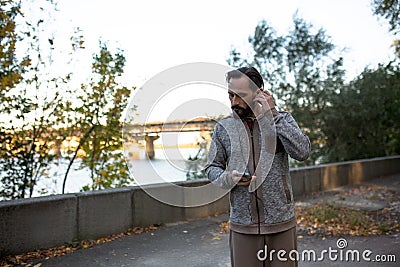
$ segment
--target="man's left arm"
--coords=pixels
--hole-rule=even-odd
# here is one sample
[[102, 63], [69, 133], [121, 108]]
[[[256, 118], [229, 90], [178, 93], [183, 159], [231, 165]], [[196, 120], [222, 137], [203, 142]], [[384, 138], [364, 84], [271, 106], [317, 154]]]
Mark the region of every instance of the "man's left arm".
[[275, 125], [276, 130], [276, 134], [282, 143], [286, 152], [294, 159], [301, 161], [306, 160], [309, 156], [311, 150], [311, 146], [309, 138], [303, 133], [289, 112], [279, 112], [275, 109], [275, 105], [274, 100], [271, 94], [267, 91], [260, 89], [254, 99], [255, 103], [256, 102], [260, 104], [255, 106], [254, 112], [257, 118], [261, 118], [267, 114], [268, 112], [272, 113]]
[[275, 112], [274, 119], [276, 130], [277, 137], [280, 139], [285, 150], [292, 158], [297, 160], [302, 161], [306, 160], [309, 156], [311, 149], [311, 144], [309, 138], [303, 133], [294, 119], [290, 113], [286, 112]]

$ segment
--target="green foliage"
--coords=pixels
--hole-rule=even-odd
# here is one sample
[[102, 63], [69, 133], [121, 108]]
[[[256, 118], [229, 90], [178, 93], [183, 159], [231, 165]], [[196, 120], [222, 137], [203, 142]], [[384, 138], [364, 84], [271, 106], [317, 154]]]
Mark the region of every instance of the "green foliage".
[[12, 1], [4, 1], [2, 0], [0, 4], [0, 96], [3, 102], [7, 92], [18, 84], [22, 78], [21, 74], [23, 73], [26, 62], [19, 62], [15, 55], [16, 51], [15, 45], [20, 38], [16, 31], [15, 18], [20, 15], [20, 4]]
[[205, 178], [207, 177], [205, 173], [204, 167], [206, 163], [207, 159], [209, 140], [208, 140], [204, 138], [202, 140], [197, 143], [199, 147], [199, 149], [195, 156], [191, 156], [190, 154], [186, 162], [186, 169], [187, 167], [186, 176], [187, 180], [193, 180]]
[[[347, 85], [344, 81], [343, 60], [340, 56], [335, 59], [334, 46], [323, 29], [316, 30], [302, 19], [295, 16], [292, 29], [286, 36], [277, 36], [275, 31], [264, 20], [257, 26], [254, 35], [248, 39], [253, 49], [252, 60], [243, 59], [240, 53], [233, 49], [229, 63], [237, 67], [246, 64], [258, 67], [266, 80], [267, 85], [277, 97], [276, 102], [282, 105], [293, 114], [302, 129], [310, 138], [312, 142], [312, 153], [307, 164], [337, 162], [372, 157], [392, 155], [400, 153], [400, 79], [400, 68], [396, 60], [385, 66], [381, 65], [376, 69], [367, 69]], [[394, 9], [387, 9], [393, 12], [392, 17], [399, 13]]]
[[[70, 39], [72, 51], [57, 50], [58, 39], [48, 30], [51, 23], [51, 11], [56, 9], [52, 1], [42, 0], [39, 12], [29, 13], [30, 1], [1, 1], [0, 26], [0, 95], [2, 103], [0, 107], [0, 199], [7, 199], [31, 197], [38, 182], [44, 177], [49, 177], [50, 164], [57, 164], [56, 158], [66, 156], [72, 164], [81, 148], [86, 156], [82, 160], [82, 167], [90, 167], [93, 184], [89, 188], [98, 189], [129, 184], [130, 180], [121, 149], [120, 119], [130, 92], [127, 88], [118, 84], [117, 79], [122, 74], [125, 60], [121, 50], [114, 55], [110, 53], [105, 45], [101, 44], [99, 55], [95, 55], [92, 68], [93, 76], [89, 83], [77, 89], [69, 85], [74, 72], [67, 69], [56, 74], [52, 71], [57, 63], [53, 58], [54, 53], [60, 54], [68, 53], [69, 65], [79, 50], [84, 48], [84, 40], [78, 28]], [[77, 149], [61, 153], [59, 149], [62, 142], [73, 137], [81, 141]], [[26, 55], [20, 58], [16, 56], [17, 42], [19, 46], [18, 54]], [[39, 2], [35, 2], [36, 8]]]
[[[23, 198], [32, 195], [35, 186], [40, 178], [48, 175], [48, 166], [54, 157], [51, 151], [56, 136], [55, 132], [49, 131], [57, 121], [57, 114], [61, 114], [60, 109], [61, 97], [54, 85], [58, 83], [58, 79], [46, 75], [46, 69], [50, 68], [52, 63], [51, 56], [43, 58], [43, 49], [39, 46], [40, 40], [40, 34], [43, 30], [44, 17], [35, 22], [24, 20], [25, 26], [23, 33], [17, 33], [16, 19], [22, 17], [20, 2], [8, 1], [1, 1], [1, 35], [6, 39], [1, 39], [1, 48], [0, 59], [2, 63], [0, 68], [1, 76], [1, 95], [2, 105], [0, 109], [0, 176], [1, 180], [0, 197], [5, 198]], [[18, 59], [16, 55], [16, 43], [22, 40], [28, 44], [23, 60]], [[44, 88], [55, 89], [49, 94], [45, 93]]]
[[84, 187], [83, 190], [92, 190], [123, 186], [132, 183], [122, 151], [121, 117], [127, 103], [131, 90], [126, 87], [119, 84], [117, 80], [123, 72], [125, 61], [122, 51], [112, 54], [105, 43], [100, 43], [100, 52], [93, 57], [92, 71], [93, 76], [88, 84], [82, 84], [81, 89], [81, 93], [78, 97], [82, 105], [76, 108], [76, 114], [80, 119], [78, 122], [81, 141], [79, 147], [75, 151], [75, 155], [80, 148], [84, 151], [81, 164], [82, 168], [89, 168], [92, 184]]
[[[15, 45], [18, 39], [15, 27], [14, 18], [20, 14], [20, 5], [9, 1], [5, 2], [1, 2], [1, 37], [0, 41], [1, 45], [0, 57], [1, 63], [0, 79], [1, 93], [1, 100], [3, 103], [11, 98], [8, 95], [9, 91], [13, 89], [21, 80], [23, 70], [20, 66], [15, 54]], [[11, 152], [7, 149], [14, 141], [11, 133], [8, 133], [12, 130], [6, 128], [4, 121], [1, 125], [0, 140], [2, 145], [0, 154], [1, 182], [4, 186], [0, 190], [0, 197], [9, 197], [11, 198], [18, 194], [19, 187], [23, 184], [23, 176], [17, 183], [13, 183], [9, 178], [13, 176], [15, 172], [19, 171], [9, 167], [14, 165], [14, 164]], [[1, 113], [4, 117], [6, 113], [10, 113], [10, 108], [6, 105], [1, 107]], [[22, 165], [20, 169], [24, 168], [26, 165]]]
[[372, 7], [375, 15], [378, 15], [388, 20], [390, 26], [389, 30], [398, 33], [400, 32], [400, 1], [398, 0], [372, 0]]
[[[389, 31], [396, 35], [400, 35], [400, 1], [398, 0], [372, 0], [372, 7], [374, 14], [382, 17], [386, 19], [389, 23], [390, 27], [389, 26]], [[400, 40], [398, 39], [393, 42], [392, 46], [394, 47], [397, 54], [400, 58]]]
[[398, 154], [400, 149], [400, 69], [398, 65], [392, 64], [385, 66], [381, 65], [375, 70], [367, 69], [348, 85], [339, 93], [332, 97], [332, 105], [325, 110], [322, 130], [326, 136], [325, 155], [324, 162], [333, 162]]
[[[285, 51], [284, 46], [285, 42], [285, 38], [281, 36], [277, 36], [275, 29], [269, 25], [267, 21], [263, 20], [256, 27], [253, 36], [249, 36], [248, 40], [252, 47], [252, 51], [251, 55], [244, 56], [234, 48], [230, 51], [230, 57], [227, 61], [229, 65], [237, 67], [245, 65], [252, 65], [258, 68], [265, 78], [266, 86], [268, 88], [274, 88], [279, 87], [280, 84], [285, 82], [284, 73], [284, 61]], [[247, 59], [249, 58], [254, 58], [251, 60]]]
[[233, 49], [228, 63], [236, 67], [243, 65], [256, 66], [265, 79], [266, 89], [271, 90], [276, 97], [276, 103], [293, 114], [300, 126], [310, 138], [312, 142], [312, 153], [309, 160], [303, 164], [314, 164], [321, 156], [323, 152], [321, 148], [324, 142], [324, 134], [321, 130], [321, 117], [326, 107], [330, 105], [329, 97], [336, 91], [340, 89], [344, 82], [343, 59], [334, 55], [335, 47], [323, 29], [315, 30], [312, 25], [295, 15], [292, 28], [286, 36], [278, 36], [275, 30], [265, 21], [260, 22], [255, 29], [254, 35], [248, 38], [252, 48], [251, 60], [243, 59], [240, 53]]

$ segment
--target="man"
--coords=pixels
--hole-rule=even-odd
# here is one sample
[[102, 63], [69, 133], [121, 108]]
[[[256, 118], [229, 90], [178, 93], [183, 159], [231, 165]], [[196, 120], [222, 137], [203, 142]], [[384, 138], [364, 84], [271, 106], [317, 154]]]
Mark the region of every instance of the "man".
[[[228, 92], [233, 115], [219, 121], [215, 127], [206, 168], [206, 174], [211, 181], [221, 187], [230, 189], [230, 246], [231, 264], [236, 267], [263, 266], [297, 266], [297, 261], [290, 260], [296, 258], [293, 252], [289, 258], [290, 251], [297, 249], [295, 210], [288, 163], [288, 155], [297, 160], [303, 161], [308, 158], [310, 151], [310, 142], [307, 136], [302, 133], [292, 116], [286, 112], [276, 110], [271, 94], [263, 90], [264, 83], [260, 73], [253, 67], [243, 67], [227, 73]], [[280, 253], [278, 258], [278, 250], [286, 251]]]

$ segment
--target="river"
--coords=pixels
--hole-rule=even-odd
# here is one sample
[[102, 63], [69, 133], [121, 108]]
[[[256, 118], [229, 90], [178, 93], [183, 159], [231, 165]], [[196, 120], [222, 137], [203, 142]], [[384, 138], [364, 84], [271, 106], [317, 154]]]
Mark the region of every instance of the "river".
[[[158, 183], [159, 183], [161, 179], [147, 174], [150, 168], [154, 169], [158, 175], [163, 181], [168, 182], [184, 181], [187, 180], [187, 158], [196, 156], [198, 149], [194, 148], [181, 148], [179, 149], [173, 148], [167, 149], [155, 149], [155, 157], [151, 160], [146, 160], [144, 150], [141, 150], [139, 159], [131, 162], [134, 169], [134, 173], [139, 175], [138, 180], [140, 185]], [[68, 162], [64, 160], [59, 160], [52, 164], [49, 172], [47, 176], [41, 178], [35, 187], [33, 197], [53, 194], [61, 194], [63, 181]], [[70, 172], [66, 184], [66, 193], [73, 193], [81, 191], [82, 187], [91, 183], [88, 169], [79, 169], [80, 161], [78, 158]], [[136, 182], [131, 185], [137, 184]]]

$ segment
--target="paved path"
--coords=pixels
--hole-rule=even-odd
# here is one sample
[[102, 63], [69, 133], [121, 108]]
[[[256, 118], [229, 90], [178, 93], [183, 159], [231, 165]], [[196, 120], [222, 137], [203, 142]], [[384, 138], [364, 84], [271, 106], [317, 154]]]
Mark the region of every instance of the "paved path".
[[[33, 264], [41, 262], [43, 266], [83, 266], [87, 267], [92, 266], [163, 266], [167, 267], [190, 266], [230, 266], [228, 243], [228, 234], [220, 234], [220, 223], [227, 220], [227, 214], [216, 217], [166, 225], [154, 231], [141, 234], [123, 237], [114, 241], [87, 249], [79, 250], [65, 256], [46, 260], [38, 260]], [[342, 251], [357, 250], [362, 258], [362, 251], [371, 250], [369, 258], [374, 259], [376, 255], [395, 255], [397, 263], [359, 262], [332, 261], [326, 252], [323, 262], [300, 261], [298, 266], [400, 266], [400, 234], [387, 236], [361, 237], [346, 237], [347, 247]], [[337, 237], [324, 239], [316, 236], [304, 236], [298, 239], [298, 250], [300, 254], [305, 250], [315, 250], [317, 258], [321, 256], [321, 250], [337, 250]], [[400, 191], [400, 175], [382, 179], [378, 179], [368, 183], [383, 185]], [[332, 256], [341, 254], [333, 252]]]

